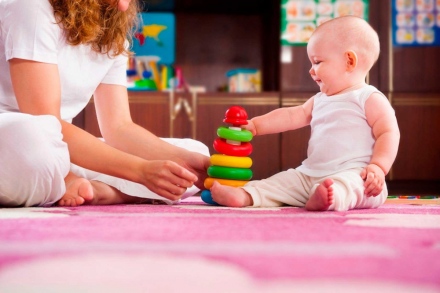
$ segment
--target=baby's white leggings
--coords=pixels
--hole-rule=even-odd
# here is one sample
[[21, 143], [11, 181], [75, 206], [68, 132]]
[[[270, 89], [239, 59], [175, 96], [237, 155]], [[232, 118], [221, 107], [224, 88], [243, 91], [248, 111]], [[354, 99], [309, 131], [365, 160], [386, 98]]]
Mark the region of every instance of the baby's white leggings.
[[290, 169], [276, 174], [266, 179], [261, 180], [251, 181], [241, 188], [245, 189], [251, 196], [255, 207], [272, 207], [286, 205], [299, 207], [303, 207], [319, 185], [327, 178], [331, 178], [334, 182], [333, 186], [334, 204], [329, 207], [329, 210], [344, 211], [352, 209], [371, 208], [377, 208], [385, 202], [388, 194], [387, 188], [385, 184], [381, 193], [375, 197], [368, 197], [364, 195], [364, 182], [360, 175], [362, 168], [354, 168], [328, 176], [322, 177], [310, 177], [294, 169]]
[[[59, 200], [66, 192], [64, 180], [69, 170], [81, 177], [91, 180], [101, 181], [115, 188], [128, 195], [144, 198], [159, 199], [171, 204], [172, 202], [152, 192], [142, 185], [126, 180], [88, 170], [70, 163], [70, 159], [67, 145], [62, 139], [61, 126], [58, 120], [53, 116], [48, 115], [36, 116], [20, 113], [1, 113], [0, 118], [0, 206], [14, 207], [19, 206], [50, 206]], [[190, 139], [163, 139], [174, 145], [209, 156], [209, 150], [207, 146], [198, 141]], [[199, 191], [198, 187], [193, 186], [186, 191], [182, 198], [190, 196]]]

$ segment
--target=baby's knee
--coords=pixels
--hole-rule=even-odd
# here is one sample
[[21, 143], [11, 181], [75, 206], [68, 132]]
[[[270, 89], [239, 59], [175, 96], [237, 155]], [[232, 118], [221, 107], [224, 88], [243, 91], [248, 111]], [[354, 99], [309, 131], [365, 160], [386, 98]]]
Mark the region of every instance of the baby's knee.
[[385, 184], [381, 193], [374, 197], [365, 195], [365, 189], [363, 180], [340, 180], [336, 179], [333, 184], [335, 203], [334, 210], [340, 211], [344, 211], [354, 209], [359, 209], [376, 208], [382, 205], [385, 201], [388, 195], [387, 188]]
[[331, 205], [331, 210], [340, 211], [345, 211], [353, 209], [362, 201], [364, 190], [362, 183], [362, 180], [349, 180], [346, 178], [341, 178], [337, 177], [333, 179], [332, 189], [333, 187], [334, 202], [332, 206]]

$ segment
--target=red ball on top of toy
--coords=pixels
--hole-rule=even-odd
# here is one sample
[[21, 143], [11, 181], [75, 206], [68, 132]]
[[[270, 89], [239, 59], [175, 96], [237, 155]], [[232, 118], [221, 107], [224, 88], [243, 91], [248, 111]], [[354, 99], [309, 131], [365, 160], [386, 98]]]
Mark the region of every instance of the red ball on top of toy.
[[231, 106], [225, 113], [225, 117], [223, 121], [224, 122], [231, 124], [238, 127], [242, 125], [244, 125], [248, 124], [247, 120], [248, 116], [247, 113], [244, 108], [243, 108], [239, 106]]

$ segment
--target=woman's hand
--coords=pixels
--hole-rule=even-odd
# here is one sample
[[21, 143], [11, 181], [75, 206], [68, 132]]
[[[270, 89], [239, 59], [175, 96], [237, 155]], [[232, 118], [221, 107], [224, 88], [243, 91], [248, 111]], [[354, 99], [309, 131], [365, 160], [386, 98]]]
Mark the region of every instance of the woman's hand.
[[146, 161], [142, 166], [142, 170], [143, 184], [150, 190], [170, 200], [178, 200], [186, 190], [194, 184], [198, 179], [196, 175], [182, 167], [177, 163], [167, 160], [153, 160], [151, 161]]
[[197, 152], [191, 152], [189, 150], [185, 156], [182, 152], [181, 157], [173, 159], [176, 161], [182, 166], [197, 176], [198, 180], [194, 182], [195, 186], [196, 186], [200, 189], [204, 189], [204, 181], [207, 177], [207, 170], [210, 165], [210, 161], [209, 157], [204, 155]]
[[365, 181], [364, 184], [365, 189], [364, 194], [367, 196], [375, 196], [379, 195], [382, 191], [385, 180], [385, 175], [382, 169], [378, 166], [374, 164], [368, 164], [362, 171], [360, 175], [363, 180]]

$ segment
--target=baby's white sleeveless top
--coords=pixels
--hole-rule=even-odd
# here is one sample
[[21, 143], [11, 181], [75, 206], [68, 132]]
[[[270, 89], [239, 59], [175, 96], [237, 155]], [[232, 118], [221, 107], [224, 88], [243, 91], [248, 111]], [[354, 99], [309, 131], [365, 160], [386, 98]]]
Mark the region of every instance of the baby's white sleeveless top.
[[[372, 93], [381, 92], [371, 85], [367, 85], [362, 88], [338, 95], [328, 96], [322, 93], [315, 95], [312, 113], [311, 130], [311, 136], [308, 147], [307, 157], [297, 169], [307, 175], [315, 177], [327, 176], [341, 171], [368, 165], [371, 158], [375, 141], [371, 127], [368, 125], [365, 112], [365, 103]], [[386, 99], [382, 93], [380, 94]]]

